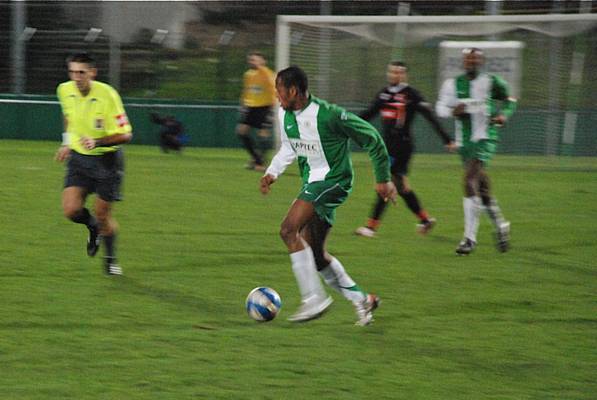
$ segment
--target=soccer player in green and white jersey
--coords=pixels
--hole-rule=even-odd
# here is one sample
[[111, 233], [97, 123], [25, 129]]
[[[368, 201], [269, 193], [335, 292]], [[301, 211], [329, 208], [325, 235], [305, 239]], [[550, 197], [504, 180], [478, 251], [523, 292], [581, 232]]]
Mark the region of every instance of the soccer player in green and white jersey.
[[[507, 83], [498, 76], [480, 72], [484, 59], [482, 50], [478, 48], [468, 48], [463, 50], [463, 66], [466, 74], [444, 81], [435, 110], [439, 117], [455, 117], [456, 142], [464, 164], [464, 190], [465, 196], [463, 200], [464, 216], [464, 237], [455, 251], [460, 255], [469, 255], [476, 246], [480, 211], [483, 205], [495, 227], [498, 251], [505, 252], [509, 247], [510, 223], [504, 219], [496, 200], [491, 196], [489, 176], [484, 168], [495, 153], [498, 140], [498, 130], [514, 112], [516, 105], [516, 100], [510, 97]], [[501, 102], [501, 108], [497, 107], [497, 102]]]
[[396, 189], [391, 180], [389, 159], [387, 150], [380, 135], [369, 123], [337, 106], [308, 94], [308, 78], [300, 68], [293, 66], [279, 72], [276, 79], [276, 90], [281, 107], [278, 113], [281, 137], [281, 146], [260, 181], [260, 189], [263, 194], [270, 192], [270, 187], [292, 162], [297, 159], [303, 183], [301, 190], [289, 210], [281, 226], [280, 234], [289, 251], [293, 270], [302, 299], [300, 309], [288, 319], [297, 322], [310, 320], [318, 317], [332, 304], [332, 299], [326, 294], [317, 272], [322, 276], [325, 282], [354, 304], [358, 316], [357, 325], [367, 325], [373, 320], [372, 312], [379, 304], [379, 297], [366, 292], [355, 283], [345, 270], [341, 262], [326, 251], [326, 241], [335, 217], [335, 209], [345, 201], [352, 187], [353, 171], [350, 155], [351, 139], [368, 151], [375, 171], [377, 193], [386, 200], [396, 200]]
[[[88, 229], [87, 254], [93, 257], [99, 248], [101, 236], [106, 252], [104, 262], [105, 272], [109, 275], [122, 275], [122, 270], [117, 263], [115, 245], [117, 224], [112, 215], [112, 203], [121, 199], [120, 188], [124, 173], [122, 152], [119, 145], [129, 142], [132, 137], [132, 129], [125, 112], [119, 95], [111, 86], [95, 80], [97, 72], [93, 58], [83, 52], [69, 57], [67, 63], [70, 80], [59, 85], [56, 92], [62, 108], [65, 131], [62, 145], [56, 154], [56, 159], [61, 162], [69, 159], [62, 197], [63, 214], [75, 223], [84, 224]], [[97, 194], [94, 206], [95, 218], [85, 206], [87, 195], [94, 192]]]

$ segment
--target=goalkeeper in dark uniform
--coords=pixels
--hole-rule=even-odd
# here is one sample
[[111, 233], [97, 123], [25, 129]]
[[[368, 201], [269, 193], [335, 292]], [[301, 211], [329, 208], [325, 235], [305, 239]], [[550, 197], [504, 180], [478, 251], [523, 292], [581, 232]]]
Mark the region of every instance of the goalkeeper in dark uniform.
[[[419, 92], [407, 84], [407, 68], [405, 64], [399, 61], [392, 61], [387, 68], [387, 80], [389, 85], [378, 93], [368, 109], [358, 115], [365, 120], [369, 120], [379, 114], [382, 120], [383, 136], [390, 158], [392, 179], [398, 190], [398, 194], [402, 197], [409, 209], [416, 215], [419, 220], [417, 227], [418, 233], [425, 234], [432, 229], [435, 223], [435, 219], [430, 217], [421, 204], [417, 196], [410, 186], [407, 176], [409, 163], [414, 150], [414, 139], [411, 133], [411, 125], [417, 112], [422, 114], [431, 124], [443, 141], [447, 149], [451, 151], [455, 149], [455, 145], [438, 121], [433, 112], [431, 107], [423, 98]], [[380, 224], [383, 213], [388, 203], [378, 196], [366, 225], [358, 228], [354, 233], [367, 237], [374, 237]]]

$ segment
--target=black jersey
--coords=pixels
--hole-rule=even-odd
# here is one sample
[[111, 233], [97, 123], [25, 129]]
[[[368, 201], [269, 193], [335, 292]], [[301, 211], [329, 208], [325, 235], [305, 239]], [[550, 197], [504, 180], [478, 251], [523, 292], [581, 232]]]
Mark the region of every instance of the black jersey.
[[433, 113], [431, 106], [428, 104], [417, 90], [407, 84], [400, 84], [387, 86], [378, 93], [368, 109], [358, 115], [365, 120], [369, 120], [379, 114], [381, 115], [383, 135], [387, 145], [403, 142], [411, 143], [413, 140], [411, 133], [411, 125], [417, 112], [421, 113], [432, 125], [445, 144], [448, 144], [451, 140]]

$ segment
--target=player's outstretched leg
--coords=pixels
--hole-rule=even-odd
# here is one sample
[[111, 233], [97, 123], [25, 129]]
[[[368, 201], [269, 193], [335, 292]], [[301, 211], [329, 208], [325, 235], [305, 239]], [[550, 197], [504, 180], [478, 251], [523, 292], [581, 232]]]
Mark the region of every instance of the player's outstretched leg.
[[101, 238], [101, 237], [96, 229], [89, 229], [89, 233], [87, 243], [87, 254], [92, 257], [95, 256], [100, 246]]
[[104, 265], [105, 273], [108, 275], [122, 275], [122, 268], [118, 265], [116, 255], [116, 249], [117, 223], [112, 217], [111, 212], [111, 203], [98, 197], [95, 206], [97, 218], [101, 229], [100, 232], [105, 250]]
[[88, 231], [88, 237], [86, 246], [87, 254], [90, 256], [95, 256], [99, 248], [100, 242], [99, 230], [98, 225], [96, 220], [93, 216], [88, 209], [83, 207], [83, 208], [77, 211], [69, 217], [72, 221], [76, 223], [83, 224], [87, 227]]
[[418, 233], [422, 235], [428, 234], [434, 227], [436, 223], [436, 219], [429, 216], [426, 210], [422, 206], [420, 201], [415, 192], [411, 189], [409, 180], [406, 174], [408, 161], [411, 157], [409, 156], [402, 161], [407, 163], [402, 168], [403, 170], [399, 173], [394, 173], [392, 177], [393, 181], [397, 187], [398, 193], [410, 211], [416, 216], [419, 221], [416, 227]]
[[419, 223], [417, 225], [417, 232], [422, 235], [426, 235], [432, 230], [436, 223], [436, 219], [429, 216], [425, 209], [423, 209], [417, 196], [413, 190], [399, 192], [399, 194], [403, 199], [405, 203], [411, 212], [419, 219]]
[[256, 142], [261, 160], [262, 165], [256, 166], [255, 170], [260, 172], [265, 171], [266, 164], [267, 160], [267, 152], [271, 149], [272, 145], [272, 139], [271, 135], [268, 130], [262, 130], [264, 129], [258, 131], [256, 139]]
[[251, 156], [251, 160], [249, 162], [246, 166], [247, 169], [256, 169], [257, 166], [260, 171], [264, 171], [263, 164], [264, 164], [263, 160], [261, 156], [257, 150], [255, 142], [252, 137], [250, 133], [250, 126], [243, 124], [239, 124], [236, 131], [237, 135], [243, 146]]
[[509, 248], [510, 226], [510, 222], [506, 221], [496, 199], [491, 196], [490, 191], [490, 182], [489, 177], [485, 171], [481, 171], [480, 177], [479, 188], [482, 203], [495, 229], [496, 246], [499, 252], [506, 252]]
[[366, 225], [360, 227], [355, 230], [355, 234], [360, 236], [367, 237], [371, 238], [376, 236], [377, 230], [381, 223], [381, 219], [384, 212], [387, 206], [387, 202], [378, 195], [377, 196], [376, 201], [374, 205], [369, 218]]
[[333, 256], [331, 262], [319, 271], [325, 282], [331, 287], [341, 294], [348, 300], [352, 302], [355, 308], [357, 315], [357, 320], [356, 324], [363, 326], [370, 324], [373, 320], [373, 312], [381, 302], [378, 296], [367, 293], [360, 288], [348, 274], [341, 263]]
[[510, 222], [505, 221], [496, 227], [495, 237], [496, 235], [496, 244], [498, 251], [503, 252], [508, 252], [510, 245]]
[[92, 257], [96, 255], [96, 254], [99, 249], [101, 240], [101, 236], [99, 233], [99, 228], [97, 225], [88, 226], [87, 252], [88, 256]]
[[104, 258], [104, 263], [105, 273], [108, 275], [122, 275], [122, 269], [117, 262], [115, 248], [116, 234], [112, 233], [111, 235], [106, 235], [103, 239], [105, 246], [106, 254]]
[[456, 253], [460, 255], [467, 255], [471, 253], [476, 246], [476, 240], [479, 223], [480, 203], [480, 198], [473, 196], [471, 197], [466, 197], [463, 199], [464, 219], [464, 223], [465, 227], [464, 232], [464, 237], [456, 249]]
[[510, 222], [505, 220], [496, 200], [489, 197], [486, 199], [482, 197], [482, 200], [488, 215], [495, 229], [496, 246], [499, 252], [506, 252], [509, 250]]
[[289, 321], [296, 322], [304, 322], [318, 318], [326, 311], [332, 303], [333, 299], [327, 295], [318, 277], [311, 248], [308, 246], [301, 250], [290, 254], [292, 265], [292, 269], [296, 279], [301, 297], [301, 304], [296, 312], [288, 318]]
[[301, 236], [301, 231], [306, 229], [311, 221], [318, 221], [314, 206], [311, 202], [296, 198], [281, 225], [280, 235], [289, 250], [292, 267], [301, 295], [301, 306], [288, 320], [295, 322], [306, 321], [317, 318], [325, 312], [334, 300], [326, 294], [316, 269], [314, 255], [310, 242]]

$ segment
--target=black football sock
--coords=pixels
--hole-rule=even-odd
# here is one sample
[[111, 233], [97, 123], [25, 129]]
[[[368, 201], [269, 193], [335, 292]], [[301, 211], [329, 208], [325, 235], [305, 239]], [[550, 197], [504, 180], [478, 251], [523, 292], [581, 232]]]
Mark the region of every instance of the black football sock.
[[77, 214], [72, 217], [71, 216], [71, 221], [77, 223], [86, 225], [89, 229], [96, 229], [97, 227], [97, 223], [95, 217], [91, 214], [87, 208], [82, 208]]
[[421, 213], [421, 207], [418, 199], [416, 195], [413, 191], [408, 191], [410, 192], [404, 192], [400, 193], [400, 195], [403, 199], [405, 202], [407, 206], [415, 215], [419, 216]]
[[116, 240], [116, 234], [113, 234], [109, 236], [104, 236], [102, 237], [104, 245], [105, 245], [105, 254], [106, 258], [110, 260], [111, 262], [115, 262], [116, 258], [115, 256], [116, 252], [115, 242]]
[[387, 203], [383, 198], [378, 195], [377, 198], [376, 202], [370, 215], [370, 219], [379, 221], [387, 207]]
[[245, 148], [253, 158], [256, 164], [260, 164], [260, 166], [263, 162], [261, 156], [256, 152], [255, 147], [254, 141], [250, 135], [237, 135], [239, 136], [242, 143]]

